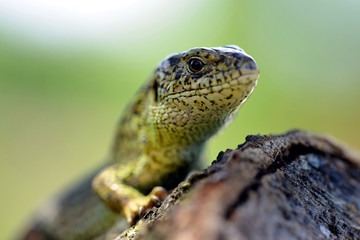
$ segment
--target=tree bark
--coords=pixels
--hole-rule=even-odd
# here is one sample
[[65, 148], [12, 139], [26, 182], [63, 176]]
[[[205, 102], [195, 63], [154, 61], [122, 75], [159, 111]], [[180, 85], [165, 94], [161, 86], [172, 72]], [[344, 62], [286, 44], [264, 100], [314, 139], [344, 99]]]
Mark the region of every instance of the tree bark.
[[293, 131], [283, 135], [275, 136], [247, 136], [245, 144], [239, 145], [237, 149], [220, 152], [217, 158], [210, 167], [200, 172], [193, 173], [188, 179], [175, 188], [165, 201], [158, 207], [149, 212], [137, 225], [119, 235], [109, 233], [104, 239], [156, 239], [187, 240], [204, 239], [208, 240], [223, 239], [287, 239], [360, 239], [360, 157], [331, 139], [301, 131]]

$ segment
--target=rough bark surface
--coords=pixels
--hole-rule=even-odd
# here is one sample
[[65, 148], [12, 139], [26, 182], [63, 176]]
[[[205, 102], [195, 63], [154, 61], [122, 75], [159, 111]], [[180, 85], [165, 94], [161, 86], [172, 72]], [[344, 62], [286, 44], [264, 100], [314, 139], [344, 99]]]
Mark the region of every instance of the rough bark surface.
[[148, 213], [139, 223], [127, 231], [117, 236], [110, 233], [105, 239], [157, 239], [186, 240], [205, 239], [209, 240], [222, 239], [307, 239], [360, 239], [360, 157], [326, 137], [317, 136], [306, 132], [298, 131], [294, 131], [278, 136], [248, 136], [245, 143], [234, 150], [229, 150], [220, 153], [216, 161], [204, 171], [193, 174], [176, 188], [161, 206]]

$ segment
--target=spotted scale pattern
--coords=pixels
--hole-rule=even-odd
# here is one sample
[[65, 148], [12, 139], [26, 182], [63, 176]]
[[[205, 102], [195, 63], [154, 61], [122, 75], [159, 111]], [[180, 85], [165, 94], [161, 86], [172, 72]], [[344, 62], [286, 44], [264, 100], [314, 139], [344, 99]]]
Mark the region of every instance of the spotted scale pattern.
[[[248, 98], [256, 86], [259, 73], [258, 67], [254, 59], [237, 46], [231, 45], [222, 47], [208, 48], [195, 48], [169, 56], [159, 64], [152, 75], [140, 90], [134, 100], [125, 113], [124, 117], [120, 123], [119, 130], [113, 147], [112, 158], [114, 162], [122, 164], [143, 159], [144, 166], [140, 170], [134, 171], [128, 179], [128, 183], [142, 189], [149, 190], [153, 185], [162, 184], [163, 179], [168, 178], [182, 166], [190, 169], [201, 158], [201, 154], [208, 139], [230, 122], [240, 107]], [[194, 60], [202, 67], [199, 71], [193, 71], [190, 64]], [[148, 177], [155, 173], [158, 178]], [[142, 175], [146, 181], [140, 181]]]

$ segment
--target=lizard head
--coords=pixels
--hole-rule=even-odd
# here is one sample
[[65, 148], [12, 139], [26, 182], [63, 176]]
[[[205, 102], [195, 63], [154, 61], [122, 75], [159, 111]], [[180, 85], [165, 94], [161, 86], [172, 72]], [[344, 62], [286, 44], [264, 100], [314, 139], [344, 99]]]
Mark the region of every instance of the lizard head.
[[154, 77], [155, 103], [152, 109], [152, 120], [155, 127], [161, 135], [166, 135], [177, 134], [176, 139], [182, 139], [186, 142], [202, 142], [206, 140], [232, 119], [234, 115], [250, 95], [256, 86], [259, 73], [258, 67], [254, 59], [237, 46], [232, 45], [223, 47], [207, 48], [194, 48], [187, 51], [171, 55], [159, 64], [154, 73]]

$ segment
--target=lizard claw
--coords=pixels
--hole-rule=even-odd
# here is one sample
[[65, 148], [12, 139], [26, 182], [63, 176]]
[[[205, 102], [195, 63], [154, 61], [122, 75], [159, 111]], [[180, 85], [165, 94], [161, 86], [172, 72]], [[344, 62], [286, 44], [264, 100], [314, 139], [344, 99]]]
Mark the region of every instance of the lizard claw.
[[128, 203], [125, 207], [124, 211], [124, 215], [126, 216], [127, 221], [131, 226], [133, 225], [146, 214], [148, 210], [149, 210], [164, 200], [168, 194], [168, 192], [162, 187], [156, 186], [158, 187], [154, 187], [152, 191], [146, 196], [139, 198], [134, 199], [128, 202]]
[[162, 187], [158, 186], [154, 187], [148, 196], [158, 203], [163, 201], [168, 195], [168, 194], [167, 190]]

